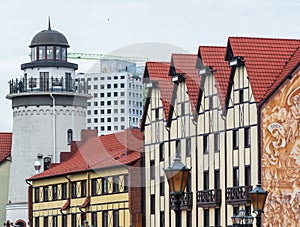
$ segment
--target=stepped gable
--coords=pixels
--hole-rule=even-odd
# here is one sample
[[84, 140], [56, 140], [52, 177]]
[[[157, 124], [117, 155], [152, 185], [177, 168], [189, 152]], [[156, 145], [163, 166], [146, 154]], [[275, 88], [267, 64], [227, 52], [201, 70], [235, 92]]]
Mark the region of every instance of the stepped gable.
[[200, 89], [201, 89], [201, 78], [198, 74], [198, 69], [196, 69], [196, 65], [198, 56], [193, 54], [172, 54], [171, 62], [171, 66], [174, 67], [175, 72], [173, 73], [177, 74], [181, 74], [184, 76], [191, 105], [194, 116], [198, 113], [197, 107]]
[[5, 159], [11, 155], [12, 141], [12, 133], [7, 132], [3, 132], [1, 133], [0, 134], [0, 163], [5, 160]]
[[287, 63], [300, 45], [300, 40], [292, 39], [259, 38], [241, 37], [229, 37], [227, 47], [226, 55], [225, 60], [229, 61], [237, 57], [243, 57], [255, 100], [258, 104], [262, 101], [273, 85], [278, 79], [281, 73], [285, 67]]
[[76, 173], [95, 170], [110, 167], [133, 164], [140, 159], [140, 153], [143, 148], [143, 133], [141, 133], [139, 129], [130, 129], [117, 133], [96, 137], [92, 137], [87, 140], [73, 155], [66, 160], [57, 165], [52, 165], [51, 168], [43, 172], [32, 177], [27, 180], [34, 180], [68, 174], [72, 173]]
[[210, 67], [212, 68], [214, 77], [215, 77], [216, 85], [219, 97], [220, 103], [223, 109], [226, 107], [226, 98], [229, 85], [230, 77], [230, 69], [227, 62], [223, 60], [226, 52], [226, 47], [214, 46], [200, 46], [198, 52], [198, 56], [202, 61], [202, 62], [205, 66]]
[[[168, 75], [169, 75], [170, 65], [170, 63], [164, 62], [147, 62], [146, 65], [143, 78], [144, 82], [148, 80], [148, 81], [157, 82], [159, 87], [160, 94], [164, 112], [166, 122], [168, 120], [171, 103], [173, 87], [173, 83]], [[144, 114], [146, 113], [144, 110]]]

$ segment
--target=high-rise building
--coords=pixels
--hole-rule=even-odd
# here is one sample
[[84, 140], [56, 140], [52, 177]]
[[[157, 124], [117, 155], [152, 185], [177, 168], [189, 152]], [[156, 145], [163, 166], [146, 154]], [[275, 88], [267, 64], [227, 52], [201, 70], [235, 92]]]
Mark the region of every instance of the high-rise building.
[[99, 135], [109, 134], [115, 132], [123, 131], [124, 129], [138, 127], [143, 108], [143, 85], [141, 77], [142, 71], [135, 63], [123, 60], [99, 60], [88, 73], [80, 75], [81, 78], [85, 78], [88, 82], [88, 91], [92, 98], [88, 101], [87, 114], [87, 125], [88, 129], [97, 129]]
[[31, 51], [31, 61], [20, 66], [23, 71], [23, 76], [18, 79], [12, 79], [10, 82], [10, 90], [7, 98], [12, 101], [13, 117], [13, 133], [12, 150], [11, 155], [12, 159], [10, 171], [8, 203], [6, 206], [7, 222], [19, 226], [27, 226], [28, 222], [28, 197], [26, 180], [37, 172], [43, 171], [49, 168], [50, 164], [60, 162], [60, 152], [70, 150], [69, 146], [72, 140], [79, 140], [81, 129], [86, 128], [86, 115], [87, 99], [91, 97], [86, 92], [86, 84], [84, 80], [75, 81], [75, 75], [78, 65], [68, 62], [67, 55], [68, 42], [65, 36], [61, 33], [51, 29], [49, 21], [49, 28], [38, 33], [34, 36], [30, 45]]

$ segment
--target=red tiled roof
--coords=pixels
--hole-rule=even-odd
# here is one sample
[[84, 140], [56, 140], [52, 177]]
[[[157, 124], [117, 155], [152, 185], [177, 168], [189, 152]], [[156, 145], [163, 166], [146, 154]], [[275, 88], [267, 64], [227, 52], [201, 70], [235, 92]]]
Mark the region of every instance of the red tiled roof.
[[166, 121], [168, 119], [172, 95], [173, 87], [174, 86], [169, 75], [170, 63], [164, 62], [147, 62], [146, 65], [144, 75], [144, 81], [146, 77], [149, 77], [150, 81], [153, 81], [158, 82], [160, 93], [160, 94]]
[[198, 74], [198, 69], [196, 69], [197, 57], [199, 56], [192, 54], [172, 54], [171, 63], [172, 66], [174, 66], [175, 72], [177, 74], [183, 74], [184, 76], [191, 104], [193, 114], [196, 114], [197, 112], [196, 108], [197, 106], [200, 89], [201, 82], [201, 78]]
[[49, 170], [45, 171], [30, 178], [29, 180], [33, 180], [61, 175], [69, 173], [73, 173], [94, 170], [109, 167], [131, 164], [140, 159], [140, 152], [143, 147], [143, 133], [141, 133], [139, 129], [131, 129], [122, 132], [91, 138], [84, 143], [71, 157], [57, 165], [52, 166]]
[[198, 55], [198, 57], [202, 59], [202, 61], [205, 66], [212, 67], [214, 78], [215, 76], [216, 85], [219, 96], [220, 102], [222, 108], [225, 108], [225, 102], [230, 79], [230, 69], [226, 61], [224, 61], [224, 57], [226, 52], [226, 47], [212, 46], [199, 46]]
[[295, 67], [297, 67], [300, 62], [300, 45], [295, 51], [294, 53], [286, 64], [285, 66], [278, 77], [274, 82], [270, 90], [267, 92], [266, 97], [280, 84], [281, 84], [284, 79], [290, 74]]
[[227, 50], [227, 54], [226, 60], [229, 60], [228, 55], [232, 55], [235, 57], [244, 57], [246, 67], [250, 82], [255, 100], [258, 103], [262, 101], [265, 97], [268, 92], [278, 78], [281, 72], [295, 51], [300, 45], [300, 40], [290, 39], [257, 38], [237, 37], [229, 37], [228, 42]]
[[11, 155], [12, 139], [12, 133], [4, 132], [5, 133], [0, 133], [0, 163], [9, 156]]

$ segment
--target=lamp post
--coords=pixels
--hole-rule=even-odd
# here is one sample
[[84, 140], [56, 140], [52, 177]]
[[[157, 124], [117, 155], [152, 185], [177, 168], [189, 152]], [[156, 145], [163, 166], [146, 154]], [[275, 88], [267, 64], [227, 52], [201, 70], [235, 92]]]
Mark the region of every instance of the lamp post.
[[250, 192], [250, 195], [253, 208], [253, 211], [256, 215], [256, 225], [257, 227], [261, 227], [261, 214], [265, 211], [263, 211], [268, 192], [264, 190], [261, 186], [261, 184], [257, 184], [253, 191]]
[[252, 215], [246, 215], [246, 213], [245, 209], [240, 209], [238, 214], [234, 215], [231, 217], [233, 225], [234, 226], [252, 226], [254, 218]]
[[174, 209], [176, 217], [176, 227], [181, 227], [181, 212], [180, 207], [183, 193], [187, 184], [188, 179], [190, 170], [181, 162], [179, 158], [175, 158], [173, 162], [170, 167], [169, 167], [164, 170], [168, 181], [169, 186], [170, 194], [174, 196]]

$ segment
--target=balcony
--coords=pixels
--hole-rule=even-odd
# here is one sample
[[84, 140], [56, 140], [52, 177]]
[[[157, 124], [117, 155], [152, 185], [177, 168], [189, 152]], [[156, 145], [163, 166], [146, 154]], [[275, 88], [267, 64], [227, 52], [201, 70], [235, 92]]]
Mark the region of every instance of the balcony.
[[[181, 200], [181, 204], [180, 206], [181, 210], [190, 210], [192, 209], [193, 199], [193, 193], [191, 192], [184, 192], [181, 197], [180, 200]], [[173, 211], [175, 209], [174, 200], [175, 200], [174, 195], [170, 195], [170, 206]]]
[[87, 88], [87, 82], [83, 79], [73, 79], [69, 77], [49, 77], [45, 78], [45, 77], [36, 78], [32, 77], [28, 78], [24, 77], [20, 79], [13, 79], [9, 81], [9, 89], [10, 95], [15, 94], [25, 93], [42, 92], [69, 92], [74, 93], [87, 94], [88, 93]]
[[213, 207], [217, 207], [221, 205], [221, 189], [213, 189], [211, 190], [206, 190], [198, 191], [197, 194], [197, 204], [199, 207], [208, 208]]
[[251, 203], [251, 200], [249, 192], [252, 191], [252, 186], [239, 186], [237, 187], [232, 187], [226, 188], [226, 204], [234, 205], [238, 205]]

